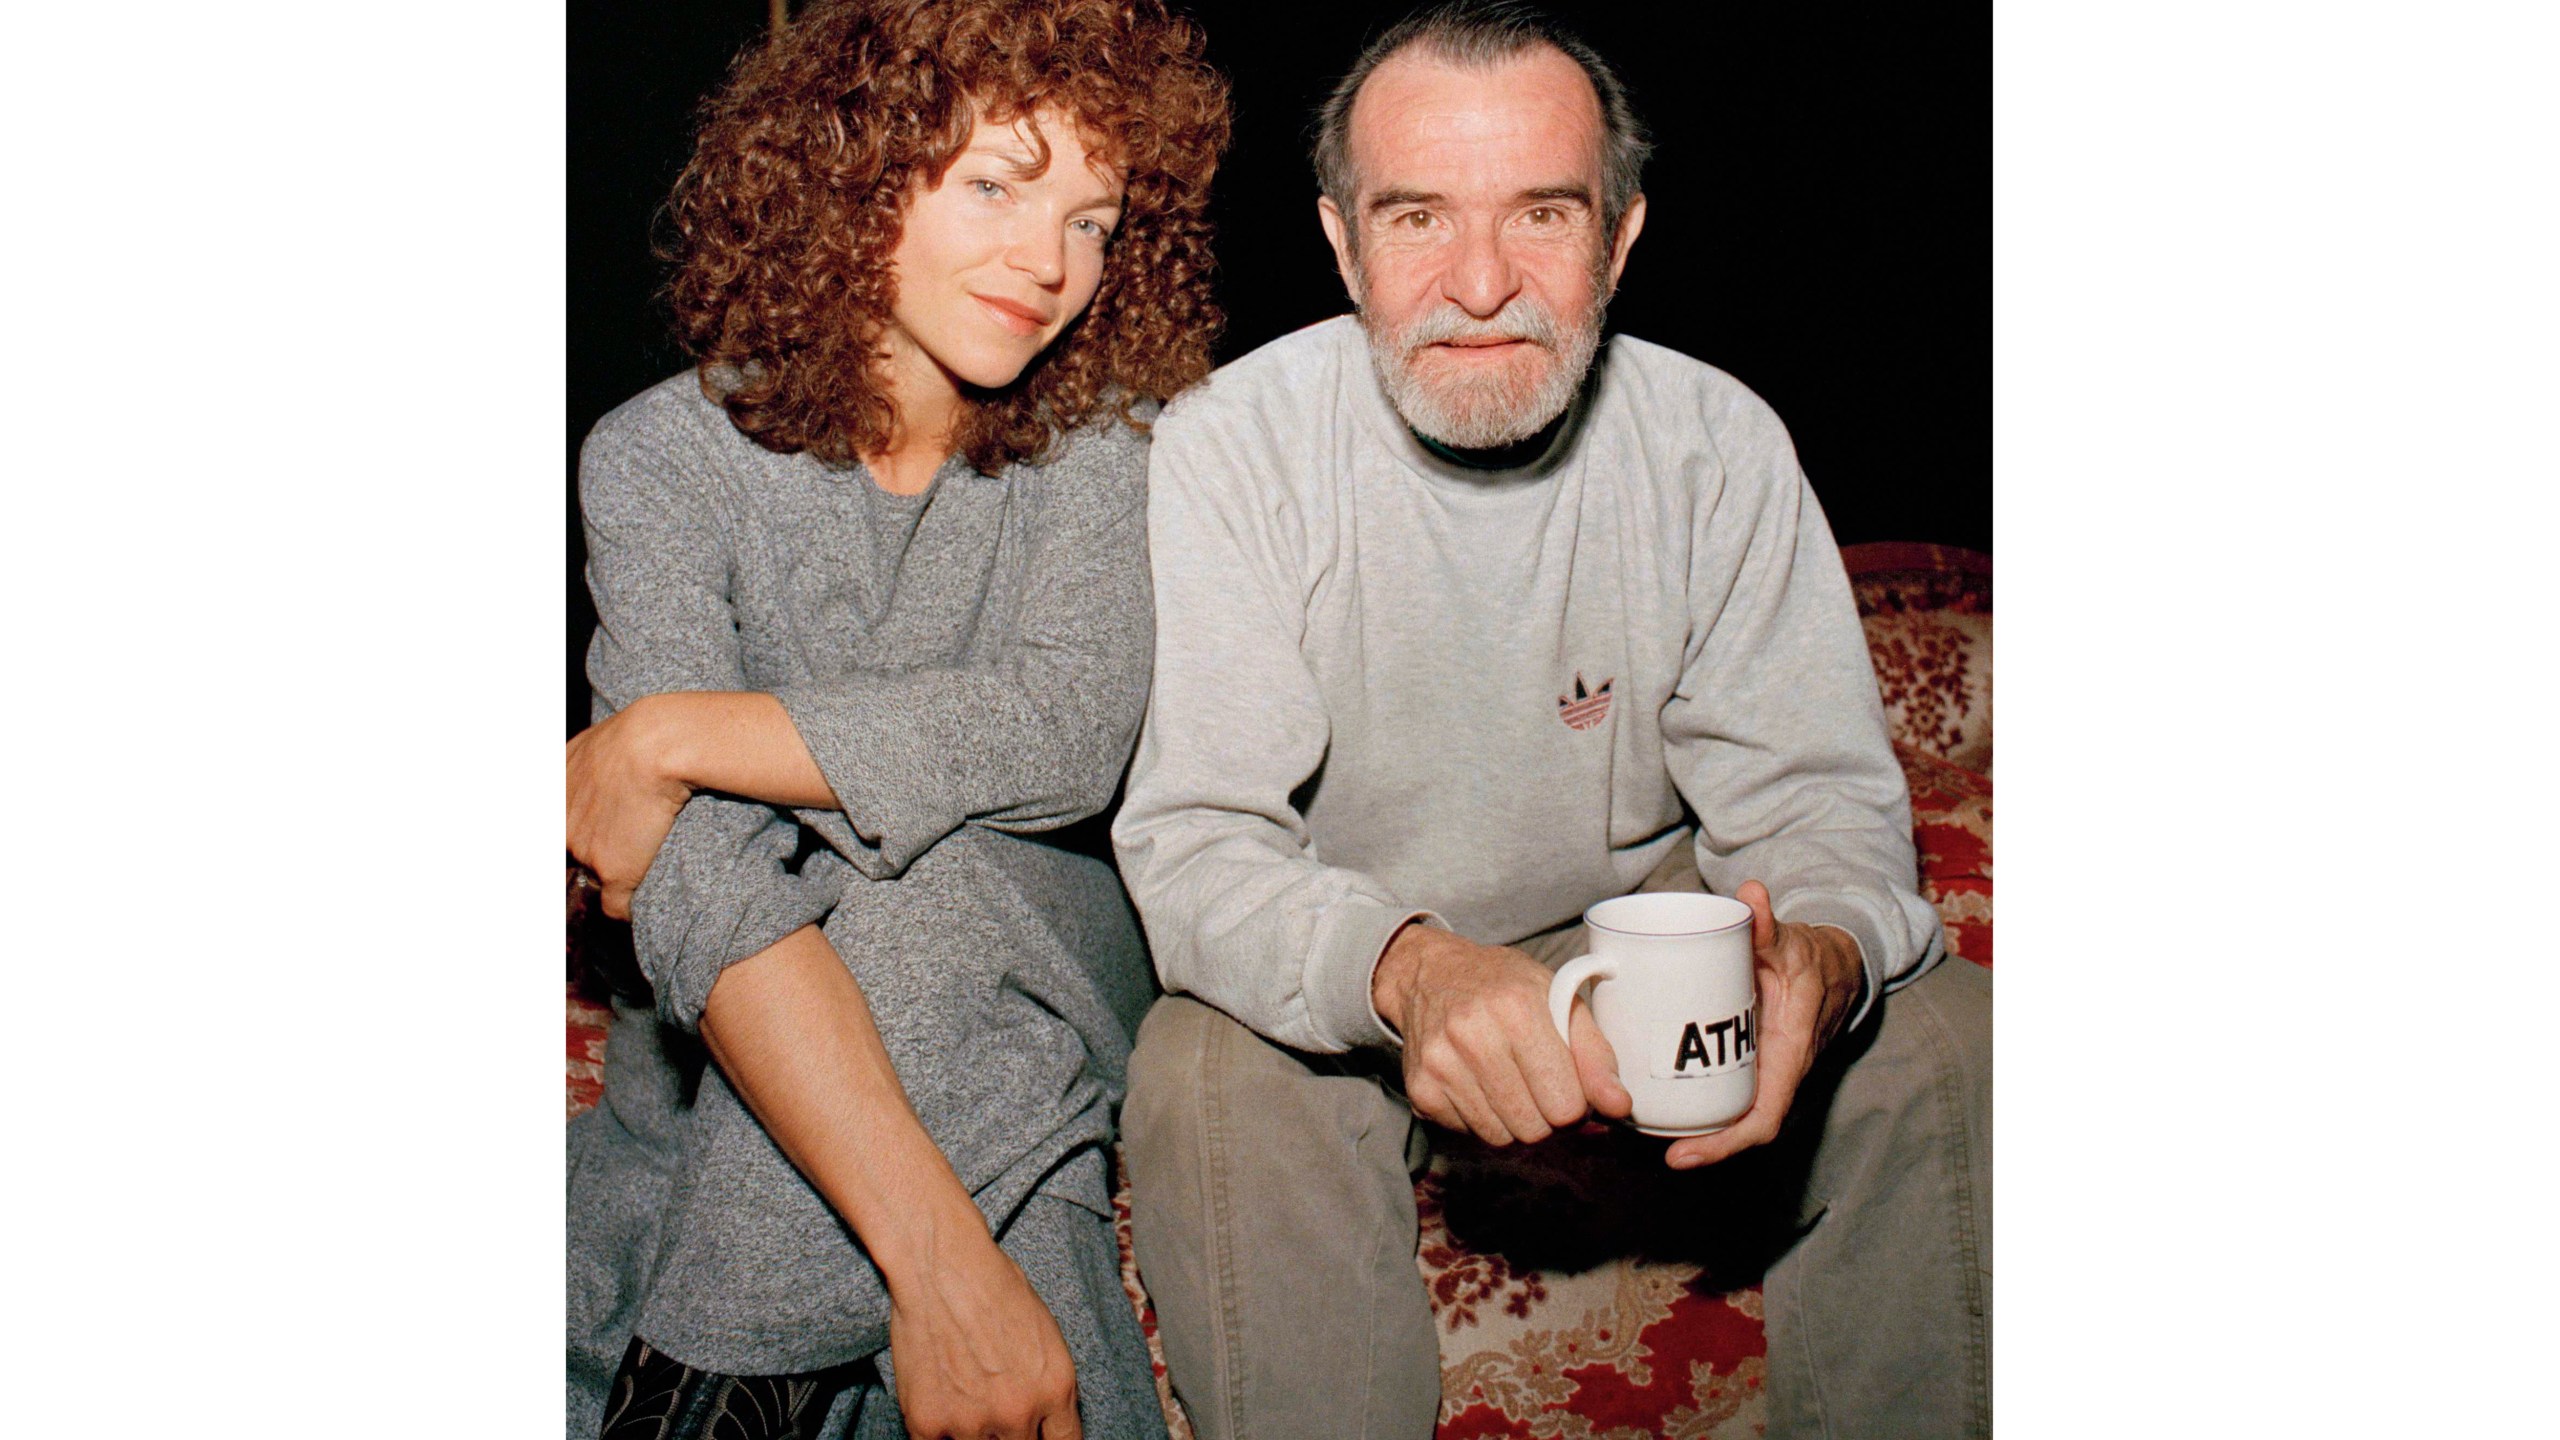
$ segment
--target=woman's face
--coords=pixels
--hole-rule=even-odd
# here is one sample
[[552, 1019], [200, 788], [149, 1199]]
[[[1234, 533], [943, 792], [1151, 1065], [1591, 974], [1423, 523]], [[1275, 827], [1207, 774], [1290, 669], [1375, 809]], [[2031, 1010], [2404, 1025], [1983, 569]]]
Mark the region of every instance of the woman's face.
[[[1006, 386], [1091, 302], [1099, 284], [1108, 240], [1118, 223], [1125, 184], [1124, 168], [1095, 161], [1070, 117], [1045, 109], [1009, 126], [981, 122], [940, 181], [911, 200], [892, 260], [897, 285], [888, 338], [893, 366], [916, 369], [925, 360], [944, 375], [982, 389]], [[1049, 164], [1038, 171], [1033, 126], [1050, 146]]]

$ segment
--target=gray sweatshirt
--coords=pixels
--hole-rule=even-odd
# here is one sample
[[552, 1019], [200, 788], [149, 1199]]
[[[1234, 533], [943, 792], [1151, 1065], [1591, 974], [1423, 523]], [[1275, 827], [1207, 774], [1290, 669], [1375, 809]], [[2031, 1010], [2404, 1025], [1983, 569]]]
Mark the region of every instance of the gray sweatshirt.
[[1150, 523], [1158, 619], [1155, 683], [1114, 841], [1166, 989], [1194, 994], [1281, 1044], [1320, 1053], [1393, 1042], [1369, 1001], [1372, 970], [1393, 931], [1418, 916], [1485, 943], [1507, 943], [1569, 922], [1592, 902], [1631, 891], [1673, 845], [1693, 844], [1700, 872], [1720, 894], [1760, 878], [1781, 920], [1838, 925], [1859, 942], [1872, 995], [1935, 964], [1943, 950], [1936, 913], [1918, 896], [1908, 801], [1838, 551], [1775, 413], [1729, 375], [1641, 339], [1611, 339], [1553, 447], [1525, 468], [1493, 473], [1451, 463], [1422, 446], [1382, 397], [1357, 320], [1345, 317], [1291, 334], [1226, 367], [1167, 409], [1151, 448]]
[[[581, 491], [600, 626], [587, 659], [600, 716], [651, 692], [736, 688], [777, 693], [845, 810], [790, 812], [709, 793], [689, 801], [633, 901], [634, 937], [657, 1009], [618, 1008], [601, 1106], [570, 1126], [568, 1246], [572, 1415], [595, 1403], [634, 1330], [689, 1363], [738, 1374], [811, 1371], [873, 1353], [886, 1344], [887, 1294], [868, 1257], [705, 1058], [693, 1031], [720, 970], [816, 920], [862, 987], [907, 1096], [998, 1235], [1035, 1190], [1110, 1218], [1104, 1146], [1134, 1024], [1151, 995], [1136, 924], [1107, 862], [1043, 834], [1103, 809], [1113, 795], [1143, 707], [1151, 622], [1144, 541], [1144, 439], [1109, 424], [1074, 433], [1046, 463], [981, 477], [954, 459], [920, 502], [882, 495], [864, 473], [761, 450], [686, 375], [654, 387], [601, 421], [582, 453]], [[800, 856], [802, 826], [825, 842]]]

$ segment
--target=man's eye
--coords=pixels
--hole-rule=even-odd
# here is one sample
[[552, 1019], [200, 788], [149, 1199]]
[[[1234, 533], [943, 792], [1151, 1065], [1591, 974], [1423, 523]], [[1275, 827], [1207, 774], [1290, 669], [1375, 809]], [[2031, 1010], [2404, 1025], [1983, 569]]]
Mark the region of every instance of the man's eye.
[[1408, 228], [1418, 230], [1429, 228], [1432, 217], [1426, 212], [1409, 212], [1399, 218], [1399, 223]]
[[1539, 206], [1532, 209], [1526, 217], [1532, 224], [1541, 225], [1552, 223], [1561, 217], [1552, 207]]

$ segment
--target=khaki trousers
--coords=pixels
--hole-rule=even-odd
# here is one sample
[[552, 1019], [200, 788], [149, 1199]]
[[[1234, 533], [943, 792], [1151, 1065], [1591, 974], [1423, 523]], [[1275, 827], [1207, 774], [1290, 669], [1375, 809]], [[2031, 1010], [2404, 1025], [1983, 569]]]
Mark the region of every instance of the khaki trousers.
[[[1275, 1046], [1211, 1006], [1169, 995], [1142, 1023], [1123, 1120], [1137, 1262], [1157, 1310], [1171, 1382], [1203, 1440], [1416, 1440], [1431, 1435], [1440, 1403], [1438, 1336], [1416, 1263], [1418, 1223], [1411, 1181], [1432, 1143], [1402, 1097], [1395, 1055], [1315, 1056]], [[1617, 1211], [1695, 1234], [1719, 1281], [1765, 1283], [1769, 1436], [1918, 1439], [1988, 1435], [1992, 1263], [1990, 974], [1952, 957], [1915, 983], [1884, 996], [1857, 1032], [1834, 1043], [1807, 1078], [1778, 1141], [1698, 1172], [1672, 1172], [1660, 1162], [1663, 1142], [1620, 1131], [1601, 1145], [1590, 1193], [1608, 1193]], [[1520, 944], [1551, 968], [1585, 949], [1578, 923]], [[1649, 878], [1643, 889], [1701, 889], [1686, 864]], [[1664, 1253], [1661, 1236], [1630, 1237], [1649, 1253]], [[1558, 1215], [1560, 1229], [1590, 1217]]]

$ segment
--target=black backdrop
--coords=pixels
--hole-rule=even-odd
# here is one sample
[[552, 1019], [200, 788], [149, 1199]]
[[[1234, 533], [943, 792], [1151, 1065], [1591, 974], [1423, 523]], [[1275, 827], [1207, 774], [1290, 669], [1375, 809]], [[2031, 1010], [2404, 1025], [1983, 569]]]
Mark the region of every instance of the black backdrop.
[[[1710, 361], [1748, 383], [1784, 417], [1840, 541], [1924, 540], [1990, 551], [1990, 31], [1988, 7], [1960, 14], [1936, 6], [1699, 4], [1684, 6], [1557, 6], [1625, 75], [1658, 146], [1647, 176], [1648, 220], [1612, 308], [1612, 325]], [[701, 0], [660, 5], [574, 0], [569, 9], [568, 406], [570, 493], [567, 726], [583, 726], [589, 699], [579, 664], [594, 617], [582, 581], [574, 492], [576, 445], [607, 409], [684, 366], [653, 295], [664, 275], [649, 253], [651, 218], [687, 154], [691, 107], [766, 23], [762, 0]], [[1235, 82], [1236, 136], [1213, 199], [1227, 329], [1220, 360], [1348, 307], [1315, 219], [1306, 122], [1334, 76], [1399, 6], [1317, 7], [1260, 0], [1175, 0], [1205, 23], [1211, 59]]]

